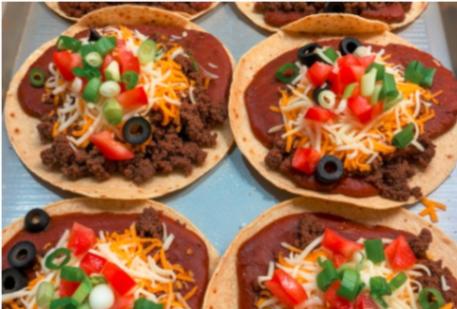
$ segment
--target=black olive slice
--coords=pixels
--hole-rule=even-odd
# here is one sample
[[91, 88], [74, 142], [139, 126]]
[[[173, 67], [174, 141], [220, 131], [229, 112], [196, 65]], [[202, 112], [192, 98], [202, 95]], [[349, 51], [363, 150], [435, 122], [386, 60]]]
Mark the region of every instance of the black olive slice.
[[351, 54], [360, 46], [361, 46], [361, 42], [357, 39], [352, 37], [346, 37], [340, 41], [339, 48], [339, 49], [343, 56], [344, 55]]
[[32, 265], [35, 260], [36, 256], [36, 250], [35, 246], [32, 242], [28, 241], [21, 241], [16, 244], [9, 250], [8, 255], [8, 260], [9, 264], [13, 267], [23, 269], [21, 268], [26, 268]]
[[329, 2], [331, 3], [327, 3], [324, 8], [324, 12], [329, 13], [341, 13], [345, 11], [344, 4], [343, 2]]
[[320, 87], [313, 90], [312, 96], [316, 104], [319, 104], [319, 99], [318, 101], [319, 95], [320, 93], [326, 90], [329, 90], [330, 88], [331, 87], [327, 84], [325, 84]]
[[39, 208], [37, 208], [30, 210], [26, 215], [24, 221], [24, 226], [27, 231], [34, 233], [40, 232], [46, 229], [50, 221], [50, 216], [43, 210]]
[[2, 294], [6, 294], [14, 292], [22, 289], [28, 285], [28, 279], [26, 275], [20, 271], [14, 268], [8, 268], [3, 270], [2, 271]]
[[137, 116], [139, 117], [133, 117], [128, 120], [124, 125], [123, 130], [123, 136], [125, 141], [129, 143], [134, 145], [143, 143], [150, 137], [151, 133], [151, 126], [149, 122], [143, 117]]
[[315, 53], [314, 52], [317, 48], [321, 48], [320, 44], [314, 43], [309, 43], [298, 50], [297, 56], [300, 63], [309, 67], [317, 61], [321, 60], [319, 56]]
[[102, 37], [95, 29], [91, 28], [90, 30], [89, 37], [89, 41], [97, 41]]
[[344, 169], [342, 161], [338, 158], [334, 156], [330, 155], [324, 155], [320, 160], [318, 164], [315, 172], [315, 176], [316, 180], [322, 183], [327, 184], [331, 184], [336, 182], [341, 179], [344, 173]]

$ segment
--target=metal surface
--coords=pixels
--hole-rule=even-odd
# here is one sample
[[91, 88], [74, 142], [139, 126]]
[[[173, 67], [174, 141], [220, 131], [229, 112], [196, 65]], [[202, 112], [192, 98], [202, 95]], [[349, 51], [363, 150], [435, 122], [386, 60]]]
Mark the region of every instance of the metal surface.
[[[186, 189], [159, 200], [176, 209], [188, 217], [203, 231], [222, 253], [240, 228], [268, 208], [291, 196], [276, 189], [259, 176], [242, 157], [238, 149], [234, 147], [228, 156], [210, 173]], [[25, 214], [27, 210], [73, 195], [60, 191], [43, 183], [26, 170], [18, 159], [9, 142], [5, 130], [3, 130], [3, 189], [3, 207], [2, 224], [8, 224], [15, 218]], [[236, 59], [258, 42], [267, 36], [263, 33], [252, 26], [250, 22], [240, 15], [233, 4], [223, 4], [196, 22], [223, 41]], [[10, 59], [16, 69], [32, 51], [48, 40], [56, 36], [70, 24], [49, 11], [43, 3], [33, 3], [27, 17], [16, 59]], [[403, 37], [409, 40], [419, 48], [429, 52], [442, 61], [446, 67], [450, 64], [437, 4], [431, 4], [426, 13], [411, 26], [399, 33]], [[457, 173], [455, 170], [453, 175], [438, 189], [430, 197], [448, 205], [449, 209], [446, 213], [441, 213], [439, 226], [449, 234], [453, 239], [457, 239]], [[418, 205], [410, 208], [417, 213], [422, 207]], [[9, 38], [4, 33], [4, 38]]]

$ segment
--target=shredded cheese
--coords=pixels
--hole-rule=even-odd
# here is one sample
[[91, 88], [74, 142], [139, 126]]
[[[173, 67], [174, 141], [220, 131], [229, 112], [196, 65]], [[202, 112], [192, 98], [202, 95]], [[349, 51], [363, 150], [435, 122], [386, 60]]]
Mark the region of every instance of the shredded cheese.
[[433, 201], [425, 197], [421, 199], [421, 203], [426, 207], [418, 214], [422, 217], [428, 216], [433, 223], [439, 222], [438, 221], [437, 209], [444, 211], [448, 208], [443, 204], [436, 201]]

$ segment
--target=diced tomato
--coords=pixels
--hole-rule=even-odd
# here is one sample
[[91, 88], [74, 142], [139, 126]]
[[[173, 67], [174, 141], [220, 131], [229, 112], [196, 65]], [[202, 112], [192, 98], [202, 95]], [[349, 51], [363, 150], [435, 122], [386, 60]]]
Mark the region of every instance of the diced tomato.
[[295, 152], [292, 159], [292, 167], [297, 170], [303, 172], [308, 175], [312, 175], [314, 172], [319, 161], [321, 156], [319, 152], [311, 148], [298, 148]]
[[362, 57], [358, 57], [357, 60], [358, 64], [365, 68], [365, 69], [374, 62], [376, 56], [377, 55], [373, 54], [371, 55], [370, 55]]
[[116, 48], [116, 51], [115, 56], [120, 66], [120, 70], [122, 74], [123, 73], [127, 71], [133, 71], [139, 74], [140, 70], [140, 66], [139, 59], [130, 51], [125, 48], [121, 47], [120, 48]]
[[60, 280], [59, 291], [59, 296], [64, 297], [68, 296], [72, 296], [81, 283], [79, 282], [75, 282], [67, 281], [63, 279]]
[[323, 247], [329, 250], [336, 255], [341, 255], [347, 258], [351, 258], [354, 253], [359, 250], [364, 246], [351, 240], [347, 239], [340, 235], [336, 232], [326, 227], [324, 234], [322, 242]]
[[307, 294], [303, 287], [292, 277], [281, 269], [276, 269], [272, 279], [266, 283], [267, 287], [273, 295], [279, 299], [284, 304], [291, 308], [303, 302], [307, 299]]
[[367, 292], [363, 292], [358, 295], [355, 301], [354, 309], [377, 309], [379, 308], [377, 304], [376, 303]]
[[115, 304], [109, 309], [130, 309], [134, 307], [134, 297], [132, 293], [131, 293], [129, 294], [128, 294], [121, 296], [117, 294], [115, 296]]
[[329, 121], [333, 119], [335, 116], [330, 110], [317, 106], [311, 106], [307, 111], [305, 115], [305, 119], [313, 120], [314, 121], [324, 123]]
[[371, 106], [366, 98], [361, 96], [356, 96], [358, 97], [352, 97], [348, 99], [348, 106], [353, 115], [362, 123], [367, 123], [372, 120], [373, 114], [373, 107]]
[[120, 268], [111, 262], [107, 262], [104, 266], [101, 272], [108, 282], [119, 295], [122, 296], [128, 293], [136, 284], [134, 280], [125, 272]]
[[384, 106], [382, 102], [378, 102], [380, 103], [375, 104], [372, 108], [371, 118], [373, 119], [380, 115], [383, 111], [384, 110]]
[[394, 270], [399, 271], [406, 270], [413, 266], [416, 262], [416, 258], [414, 253], [408, 243], [406, 239], [403, 235], [400, 235], [385, 248], [385, 254], [390, 265]]
[[360, 81], [361, 77], [365, 74], [365, 69], [363, 66], [359, 65], [352, 65], [350, 66], [344, 66], [340, 67], [339, 75], [340, 75], [341, 82], [346, 85], [350, 84], [351, 83]]
[[148, 102], [148, 98], [146, 92], [145, 92], [143, 87], [136, 87], [136, 88], [126, 91], [120, 94], [117, 98], [119, 102], [125, 109], [129, 109], [141, 106], [142, 105], [146, 105]]
[[76, 222], [75, 222], [72, 227], [70, 234], [68, 243], [68, 247], [75, 255], [79, 255], [84, 253], [88, 251], [96, 242], [96, 235], [93, 229], [90, 228]]
[[108, 66], [114, 59], [114, 57], [110, 54], [108, 54], [108, 56], [107, 54], [103, 60], [103, 62], [100, 70], [101, 72], [105, 72], [105, 70]]
[[125, 160], [129, 160], [134, 158], [134, 153], [121, 143], [114, 139], [114, 133], [107, 131], [103, 131], [98, 133], [91, 135], [90, 142], [102, 153], [104, 157], [110, 160], [120, 161]]
[[332, 254], [330, 258], [331, 258], [335, 267], [338, 268], [344, 264], [350, 259], [341, 254]]
[[328, 78], [332, 70], [332, 66], [325, 64], [321, 62], [316, 62], [308, 69], [307, 74], [308, 77], [314, 86], [318, 87], [322, 85]]
[[76, 77], [73, 73], [73, 69], [77, 67], [81, 66], [82, 62], [81, 56], [76, 53], [72, 53], [69, 51], [58, 51], [53, 53], [53, 60], [55, 64], [57, 69], [65, 80], [71, 81]]
[[332, 71], [329, 75], [328, 80], [330, 84], [332, 91], [334, 92], [338, 95], [342, 95], [346, 86], [342, 81], [339, 73], [337, 73]]
[[82, 259], [80, 263], [80, 267], [84, 270], [87, 275], [91, 275], [93, 273], [100, 273], [102, 269], [106, 262], [106, 259], [98, 255], [88, 252]]
[[349, 67], [355, 65], [359, 65], [359, 62], [354, 54], [348, 54], [344, 56], [338, 58], [337, 62], [339, 67]]
[[348, 300], [338, 295], [337, 292], [341, 284], [340, 281], [336, 281], [332, 283], [332, 284], [327, 290], [324, 295], [324, 298], [328, 308], [333, 309], [351, 309], [353, 308], [353, 304]]

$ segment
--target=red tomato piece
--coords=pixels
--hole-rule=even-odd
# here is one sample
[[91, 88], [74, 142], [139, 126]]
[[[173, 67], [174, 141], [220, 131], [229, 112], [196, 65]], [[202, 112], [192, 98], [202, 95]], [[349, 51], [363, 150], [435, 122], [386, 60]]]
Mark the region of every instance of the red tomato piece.
[[294, 307], [294, 303], [291, 297], [284, 291], [279, 283], [275, 281], [271, 280], [265, 283], [265, 284], [267, 288], [273, 295], [275, 297], [283, 304], [287, 306], [287, 308], [292, 308]]
[[307, 299], [307, 294], [303, 287], [292, 277], [281, 269], [276, 269], [272, 279], [266, 283], [267, 287], [274, 296], [284, 304], [291, 308], [303, 302]]
[[90, 137], [90, 142], [102, 153], [104, 157], [110, 160], [120, 161], [125, 160], [129, 160], [134, 158], [134, 153], [127, 148], [126, 146], [119, 142], [114, 139], [114, 133], [107, 131], [104, 131], [94, 134]]
[[355, 65], [359, 65], [359, 62], [356, 56], [352, 54], [347, 54], [347, 55], [340, 57], [337, 61], [339, 67], [349, 67]]
[[133, 71], [139, 74], [140, 70], [140, 65], [139, 60], [132, 52], [128, 50], [123, 47], [118, 47], [117, 50], [116, 55], [116, 59], [120, 65], [120, 69], [121, 73], [123, 73], [127, 71]]
[[79, 282], [75, 282], [67, 281], [63, 279], [60, 280], [59, 291], [59, 295], [62, 297], [72, 296], [81, 283]]
[[371, 118], [373, 119], [377, 117], [378, 116], [383, 113], [384, 107], [384, 106], [382, 102], [380, 102], [376, 104], [372, 107], [372, 113]]
[[77, 67], [81, 66], [82, 62], [81, 56], [75, 52], [74, 54], [69, 51], [58, 51], [53, 53], [53, 60], [55, 64], [57, 69], [65, 80], [71, 81], [76, 77], [73, 73], [73, 69]]
[[[108, 56], [107, 54], [103, 60], [102, 67], [101, 65], [100, 71], [104, 74], [105, 71], [108, 66], [114, 59], [114, 57], [110, 54], [108, 54]], [[104, 77], [106, 78], [105, 75]]]
[[308, 175], [312, 175], [313, 174], [321, 156], [319, 152], [311, 148], [298, 148], [295, 152], [292, 159], [292, 167], [297, 170], [303, 172]]
[[75, 222], [72, 227], [70, 234], [68, 243], [68, 247], [75, 255], [79, 255], [84, 253], [88, 251], [96, 242], [96, 235], [93, 229], [90, 228], [76, 222]]
[[367, 292], [363, 292], [358, 295], [355, 301], [354, 309], [377, 309], [379, 308], [377, 304], [376, 303]]
[[122, 296], [128, 293], [136, 284], [134, 280], [126, 273], [120, 268], [111, 262], [107, 262], [104, 266], [102, 270], [102, 274], [117, 293]]
[[88, 252], [82, 259], [80, 263], [80, 267], [84, 270], [87, 275], [91, 275], [93, 273], [100, 273], [102, 269], [106, 262], [106, 259], [102, 257], [92, 253]]
[[314, 121], [324, 123], [329, 121], [333, 119], [335, 115], [329, 110], [318, 106], [311, 106], [307, 111], [305, 115], [305, 119], [313, 120]]
[[365, 74], [365, 69], [363, 66], [359, 65], [353, 65], [349, 66], [344, 66], [340, 67], [339, 75], [340, 75], [341, 82], [346, 85], [351, 83], [360, 81], [361, 77]]
[[326, 227], [324, 234], [322, 242], [322, 246], [327, 249], [331, 251], [334, 255], [341, 255], [347, 258], [351, 258], [354, 253], [359, 250], [363, 248], [363, 245], [355, 242], [351, 240], [347, 239], [340, 235], [336, 232]]
[[374, 62], [376, 56], [377, 55], [373, 54], [371, 55], [370, 55], [362, 57], [358, 57], [357, 60], [358, 64], [365, 68], [365, 69]]
[[134, 298], [132, 294], [130, 294], [132, 293], [121, 296], [117, 294], [115, 296], [115, 304], [109, 309], [130, 309], [134, 307]]
[[332, 70], [332, 66], [325, 64], [321, 62], [316, 62], [308, 69], [307, 74], [308, 77], [313, 84], [314, 86], [318, 87], [322, 85], [328, 78]]
[[362, 123], [367, 123], [372, 120], [373, 114], [373, 108], [369, 103], [367, 99], [361, 96], [356, 96], [358, 97], [353, 97], [349, 98], [348, 102], [348, 106], [353, 115]]
[[338, 268], [344, 264], [348, 261], [348, 258], [341, 254], [334, 254], [331, 256], [331, 260], [333, 261], [335, 267]]
[[137, 107], [148, 104], [148, 98], [146, 92], [145, 92], [143, 87], [136, 87], [136, 88], [126, 91], [120, 94], [117, 98], [119, 102], [125, 109], [129, 109]]
[[332, 284], [327, 290], [324, 295], [324, 298], [329, 309], [351, 309], [353, 308], [353, 304], [349, 301], [344, 298], [337, 295], [337, 292], [341, 284], [340, 281], [336, 281], [332, 283]]
[[416, 262], [416, 258], [414, 253], [408, 243], [406, 239], [403, 235], [400, 235], [385, 248], [385, 254], [390, 265], [394, 270], [399, 271], [406, 270], [413, 266]]
[[328, 82], [329, 80], [332, 91], [338, 95], [342, 95], [346, 86], [342, 81], [339, 73], [334, 72], [332, 71], [329, 75]]

